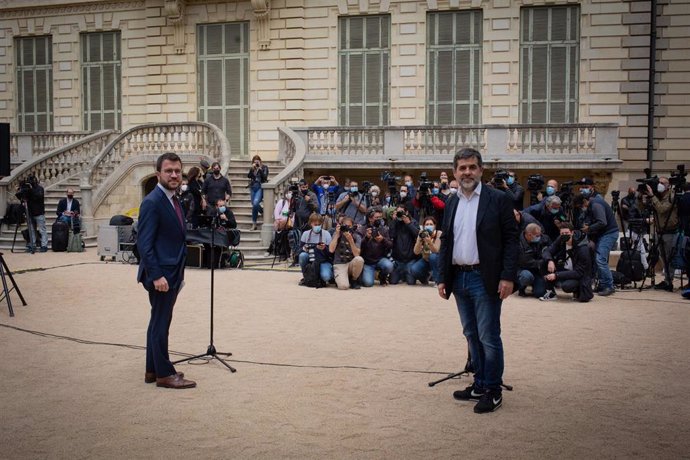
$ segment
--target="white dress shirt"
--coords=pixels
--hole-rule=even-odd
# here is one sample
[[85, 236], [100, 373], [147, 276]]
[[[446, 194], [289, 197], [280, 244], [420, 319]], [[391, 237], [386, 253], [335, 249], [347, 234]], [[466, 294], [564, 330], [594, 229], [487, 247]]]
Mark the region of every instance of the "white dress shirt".
[[481, 181], [475, 189], [469, 199], [463, 193], [461, 189], [457, 192], [459, 200], [454, 221], [454, 242], [452, 258], [453, 265], [475, 265], [480, 263], [477, 244], [477, 231], [476, 227], [478, 207], [482, 186]]
[[66, 202], [66, 211], [71, 211], [73, 200], [68, 198]]

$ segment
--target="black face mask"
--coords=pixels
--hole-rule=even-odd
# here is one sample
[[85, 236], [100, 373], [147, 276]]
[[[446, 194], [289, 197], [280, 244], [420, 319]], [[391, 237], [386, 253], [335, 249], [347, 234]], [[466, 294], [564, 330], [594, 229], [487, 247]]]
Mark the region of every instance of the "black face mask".
[[74, 197], [74, 195], [67, 195], [68, 200], [69, 199], [73, 199]]
[[629, 196], [627, 197], [631, 199], [635, 197], [635, 193], [633, 192], [629, 193], [628, 194], [627, 196]]
[[214, 170], [213, 173], [215, 176], [219, 176], [220, 174], [220, 170]]

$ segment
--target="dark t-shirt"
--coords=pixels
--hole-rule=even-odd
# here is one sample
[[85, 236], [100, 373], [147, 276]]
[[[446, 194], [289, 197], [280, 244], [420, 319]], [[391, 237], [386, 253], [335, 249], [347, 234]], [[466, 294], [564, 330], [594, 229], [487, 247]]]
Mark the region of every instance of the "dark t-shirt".
[[202, 193], [206, 195], [207, 203], [214, 204], [220, 199], [225, 199], [225, 194], [232, 195], [232, 189], [229, 180], [224, 176], [221, 175], [217, 180], [213, 175], [211, 175], [205, 179], [202, 189]]

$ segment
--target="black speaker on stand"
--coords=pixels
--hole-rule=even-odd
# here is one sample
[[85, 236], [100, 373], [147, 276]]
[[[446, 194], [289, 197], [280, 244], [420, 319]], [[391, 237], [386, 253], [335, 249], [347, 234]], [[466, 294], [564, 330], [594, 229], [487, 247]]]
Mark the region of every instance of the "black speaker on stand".
[[10, 175], [10, 123], [0, 123], [0, 177], [5, 177]]

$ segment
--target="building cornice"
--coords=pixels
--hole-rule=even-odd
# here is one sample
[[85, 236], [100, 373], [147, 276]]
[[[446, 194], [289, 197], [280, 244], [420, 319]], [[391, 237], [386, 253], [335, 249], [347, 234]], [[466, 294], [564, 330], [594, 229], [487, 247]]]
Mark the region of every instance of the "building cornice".
[[63, 5], [45, 5], [21, 7], [12, 7], [6, 2], [0, 1], [0, 19], [17, 19], [32, 18], [46, 16], [58, 16], [93, 13], [140, 9], [144, 8], [145, 4], [145, 0], [139, 0], [104, 2], [74, 3]]

